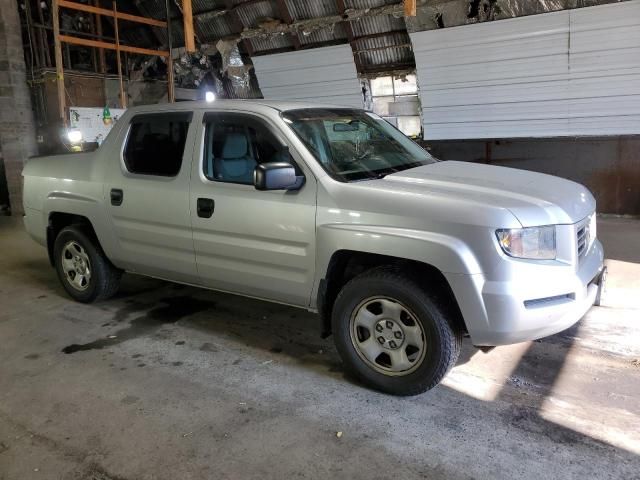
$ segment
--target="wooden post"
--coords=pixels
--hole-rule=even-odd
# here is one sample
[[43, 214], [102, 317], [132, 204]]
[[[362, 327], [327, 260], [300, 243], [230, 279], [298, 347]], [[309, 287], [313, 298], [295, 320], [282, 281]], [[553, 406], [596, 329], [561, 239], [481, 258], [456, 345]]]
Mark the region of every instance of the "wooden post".
[[[106, 73], [106, 65], [105, 52], [103, 48], [98, 49], [99, 63], [99, 73]], [[99, 38], [99, 40], [103, 40], [102, 35], [103, 35], [101, 15], [96, 14], [94, 17], [96, 19], [94, 20], [96, 29], [96, 33]], [[95, 7], [99, 7], [99, 0], [94, 0], [93, 3]]]
[[169, 0], [165, 0], [166, 20], [167, 25], [166, 29], [167, 31], [168, 45], [167, 70], [168, 94], [168, 103], [175, 103], [175, 96], [174, 73], [173, 69], [172, 46], [172, 33], [170, 13]]
[[119, 79], [120, 93], [120, 100], [121, 108], [123, 109], [127, 108], [127, 101], [125, 93], [122, 71], [121, 60], [121, 55], [119, 39], [119, 30], [116, 0], [114, 0], [113, 3], [114, 25], [115, 37], [116, 52], [117, 70]]
[[54, 40], [55, 61], [56, 73], [56, 79], [58, 98], [58, 104], [59, 116], [65, 128], [67, 125], [67, 120], [65, 112], [65, 93], [64, 76], [62, 52], [60, 37], [59, 11], [58, 4], [58, 0], [52, 0], [52, 16]]
[[407, 16], [416, 16], [417, 14], [417, 0], [404, 0], [404, 15]]
[[192, 3], [191, 0], [183, 0], [182, 4], [183, 10], [184, 28], [185, 48], [187, 52], [192, 53], [196, 51], [195, 45], [195, 41], [193, 21]]

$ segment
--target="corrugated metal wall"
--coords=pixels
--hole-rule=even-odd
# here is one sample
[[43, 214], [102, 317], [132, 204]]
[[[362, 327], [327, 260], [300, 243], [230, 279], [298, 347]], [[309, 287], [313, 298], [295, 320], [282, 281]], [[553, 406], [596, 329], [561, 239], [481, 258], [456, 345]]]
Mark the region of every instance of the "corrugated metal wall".
[[640, 0], [544, 14], [466, 26], [412, 33], [423, 110], [424, 138], [430, 140], [639, 134], [640, 130]]
[[322, 48], [301, 50], [271, 55], [257, 56], [252, 59], [260, 88], [265, 99], [284, 100], [300, 100], [363, 108], [363, 98], [353, 58], [351, 47], [347, 44]]

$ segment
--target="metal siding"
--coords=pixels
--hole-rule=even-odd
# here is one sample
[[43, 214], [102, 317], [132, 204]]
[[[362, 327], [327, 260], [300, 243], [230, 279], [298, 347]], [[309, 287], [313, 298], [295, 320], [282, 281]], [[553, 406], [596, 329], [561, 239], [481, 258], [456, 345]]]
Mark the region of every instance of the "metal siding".
[[412, 33], [423, 112], [424, 138], [429, 140], [448, 139], [543, 137], [640, 133], [640, 0], [624, 3], [558, 12], [474, 25]]
[[603, 135], [636, 134], [640, 133], [640, 0], [621, 3], [574, 10], [570, 11], [571, 39], [569, 52], [570, 86], [569, 111], [572, 135]]
[[300, 100], [336, 104], [361, 108], [363, 104], [361, 88], [359, 83], [351, 49], [349, 45], [341, 45], [322, 48], [308, 49], [271, 55], [257, 56], [252, 59], [260, 88], [265, 99], [282, 100]]

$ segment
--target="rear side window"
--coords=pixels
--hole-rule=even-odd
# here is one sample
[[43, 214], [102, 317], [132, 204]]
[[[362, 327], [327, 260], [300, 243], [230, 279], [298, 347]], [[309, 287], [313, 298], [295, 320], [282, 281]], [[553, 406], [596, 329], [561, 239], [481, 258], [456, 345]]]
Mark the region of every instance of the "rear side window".
[[174, 177], [179, 173], [182, 162], [186, 138], [192, 115], [190, 112], [180, 113], [138, 115], [133, 118], [124, 152], [125, 165], [128, 171], [136, 174]]

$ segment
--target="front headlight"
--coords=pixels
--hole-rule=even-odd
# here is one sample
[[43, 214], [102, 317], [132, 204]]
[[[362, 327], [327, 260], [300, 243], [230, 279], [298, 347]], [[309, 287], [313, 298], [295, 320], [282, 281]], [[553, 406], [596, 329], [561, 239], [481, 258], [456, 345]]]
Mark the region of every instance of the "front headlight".
[[531, 227], [519, 229], [501, 229], [496, 231], [496, 235], [500, 246], [507, 255], [518, 258], [541, 260], [556, 259], [556, 230], [555, 226], [541, 226], [539, 227]]

